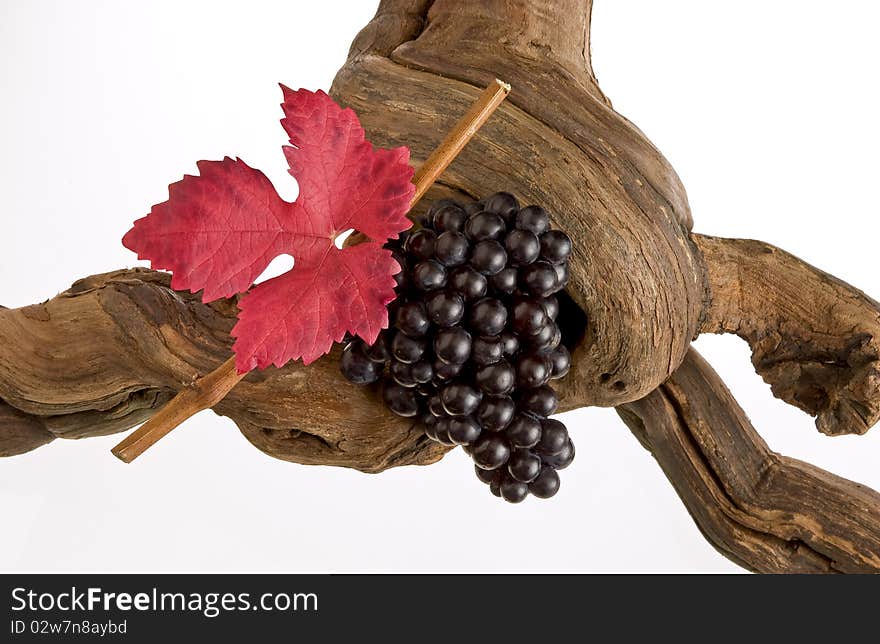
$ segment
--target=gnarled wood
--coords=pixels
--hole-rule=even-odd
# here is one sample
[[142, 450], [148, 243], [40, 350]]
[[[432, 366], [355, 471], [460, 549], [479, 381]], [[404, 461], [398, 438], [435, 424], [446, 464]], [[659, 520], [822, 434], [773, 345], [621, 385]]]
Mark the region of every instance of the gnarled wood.
[[[585, 405], [613, 405], [661, 464], [707, 538], [724, 554], [748, 568], [763, 571], [873, 571], [880, 568], [880, 498], [868, 489], [769, 451], [715, 374], [688, 347], [699, 331], [737, 332], [751, 342], [757, 366], [779, 397], [819, 416], [820, 429], [829, 433], [864, 432], [877, 418], [878, 305], [860, 292], [761, 242], [718, 240], [694, 235], [685, 191], [671, 166], [636, 127], [612, 110], [593, 77], [589, 62], [589, 0], [413, 0], [384, 0], [374, 20], [358, 36], [331, 89], [336, 99], [357, 109], [371, 139], [382, 145], [410, 145], [415, 163], [423, 160], [488, 80], [501, 75], [515, 87], [510, 98], [429, 193], [427, 199], [508, 189], [524, 200], [544, 205], [575, 242], [568, 293], [580, 312], [568, 318], [574, 365], [561, 390], [565, 410]], [[45, 304], [0, 312], [0, 454], [14, 454], [42, 445], [52, 436], [72, 438], [116, 432], [144, 421], [176, 392], [229, 357], [235, 301], [202, 304], [195, 296], [170, 290], [166, 275], [136, 268], [86, 278]], [[296, 364], [251, 374], [214, 410], [233, 419], [251, 443], [272, 456], [301, 463], [349, 466], [373, 473], [394, 465], [434, 463], [445, 451], [384, 409], [373, 388], [350, 385], [339, 375], [336, 352], [306, 368]]]

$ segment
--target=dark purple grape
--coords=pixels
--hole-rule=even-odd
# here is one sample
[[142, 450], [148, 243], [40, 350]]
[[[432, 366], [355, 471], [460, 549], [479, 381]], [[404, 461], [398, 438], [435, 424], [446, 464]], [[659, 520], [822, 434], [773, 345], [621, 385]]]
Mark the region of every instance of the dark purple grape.
[[503, 475], [503, 470], [495, 469], [497, 470], [487, 470], [474, 465], [475, 472], [478, 479], [482, 482], [488, 485], [497, 479], [499, 483], [501, 478]]
[[383, 364], [390, 360], [391, 356], [389, 345], [389, 333], [386, 329], [379, 333], [375, 342], [371, 345], [366, 346], [364, 350], [365, 354], [371, 361]]
[[500, 498], [501, 496], [500, 486], [502, 479], [503, 481], [503, 476], [499, 475], [499, 476], [490, 482], [489, 487], [491, 493], [495, 496]]
[[544, 385], [536, 388], [523, 391], [519, 395], [519, 407], [521, 411], [528, 412], [545, 418], [553, 414], [556, 410], [558, 406], [558, 398], [554, 390], [549, 385]]
[[489, 278], [489, 284], [497, 294], [504, 295], [509, 295], [515, 292], [517, 286], [518, 276], [516, 269], [511, 267], [507, 267], [497, 273]]
[[510, 455], [510, 448], [505, 440], [498, 434], [483, 434], [473, 445], [473, 450], [472, 457], [475, 463], [481, 468], [491, 470], [496, 469], [506, 464]]
[[488, 288], [487, 278], [470, 266], [462, 266], [455, 269], [450, 273], [449, 280], [449, 284], [452, 289], [460, 293], [468, 300], [477, 299], [486, 295]]
[[479, 388], [485, 393], [489, 395], [504, 395], [510, 393], [513, 389], [516, 379], [516, 375], [512, 366], [503, 360], [496, 363], [483, 367], [476, 372], [475, 380]]
[[509, 425], [515, 414], [515, 402], [508, 396], [484, 396], [484, 397], [476, 413], [476, 417], [485, 430], [495, 432], [503, 431]]
[[399, 289], [403, 288], [407, 282], [408, 270], [408, 263], [406, 262], [405, 255], [399, 248], [392, 251], [392, 256], [401, 268], [401, 270], [393, 275], [396, 283], [396, 287]]
[[562, 378], [568, 373], [571, 362], [571, 357], [567, 348], [560, 343], [555, 349], [548, 354], [552, 367], [552, 379]]
[[465, 235], [460, 232], [454, 231], [447, 231], [437, 237], [434, 250], [436, 260], [448, 267], [457, 266], [463, 264], [467, 261], [470, 245]]
[[481, 335], [492, 336], [501, 333], [507, 322], [507, 309], [503, 303], [499, 300], [494, 298], [484, 298], [475, 303], [471, 309], [469, 317], [469, 323], [471, 330]]
[[471, 359], [476, 366], [480, 367], [496, 363], [503, 358], [503, 343], [500, 337], [496, 336], [480, 337], [473, 340], [472, 347]]
[[430, 206], [425, 214], [429, 221], [429, 226], [433, 226], [433, 219], [436, 214], [443, 209], [449, 206], [463, 208], [462, 204], [453, 199], [443, 198], [444, 199], [439, 199], [431, 203]]
[[461, 371], [463, 367], [463, 363], [456, 364], [444, 362], [442, 359], [435, 360], [433, 365], [434, 373], [434, 379], [439, 382], [442, 382], [450, 380], [458, 375]]
[[419, 301], [412, 300], [403, 304], [398, 308], [395, 321], [395, 326], [405, 334], [411, 337], [421, 337], [430, 329], [430, 320], [425, 305]]
[[538, 236], [549, 230], [550, 226], [549, 216], [544, 209], [539, 206], [532, 205], [521, 209], [516, 216], [516, 228], [522, 230], [531, 232]]
[[437, 437], [437, 441], [443, 445], [448, 446], [454, 446], [455, 444], [451, 439], [449, 435], [449, 427], [450, 429], [452, 419], [449, 416], [438, 418], [437, 424], [435, 428], [435, 432]]
[[433, 227], [438, 234], [449, 231], [461, 231], [468, 217], [464, 209], [456, 204], [445, 204], [433, 213]]
[[412, 377], [417, 383], [422, 384], [428, 383], [434, 378], [434, 371], [430, 362], [424, 358], [411, 365], [411, 373]]
[[433, 255], [437, 236], [433, 230], [423, 228], [410, 235], [406, 241], [405, 249], [408, 254], [420, 260], [430, 259]]
[[559, 302], [556, 296], [551, 295], [540, 300], [540, 303], [548, 318], [555, 321], [557, 319], [559, 311]]
[[548, 357], [535, 354], [521, 356], [516, 365], [516, 378], [518, 387], [530, 389], [546, 384], [550, 380], [552, 373], [552, 364]]
[[541, 249], [541, 257], [552, 264], [560, 264], [564, 262], [569, 258], [572, 247], [571, 239], [563, 232], [558, 230], [549, 230], [540, 235]]
[[560, 487], [560, 481], [559, 476], [553, 468], [548, 466], [544, 466], [537, 478], [528, 485], [529, 492], [537, 498], [546, 499], [555, 495]]
[[434, 340], [434, 351], [436, 356], [445, 362], [453, 364], [462, 364], [470, 357], [471, 353], [472, 343], [470, 333], [459, 327], [438, 330]]
[[504, 354], [508, 356], [512, 356], [516, 354], [520, 345], [519, 340], [516, 334], [508, 332], [504, 332], [500, 336], [503, 346]]
[[570, 276], [569, 269], [569, 264], [567, 262], [554, 265], [554, 269], [556, 274], [556, 286], [553, 292], [558, 292], [566, 287], [569, 281]]
[[394, 360], [391, 364], [390, 369], [390, 373], [395, 382], [400, 385], [408, 388], [415, 387], [418, 383], [413, 375], [412, 369], [412, 365]]
[[513, 503], [518, 503], [522, 501], [528, 496], [529, 492], [528, 485], [511, 477], [506, 477], [501, 480], [500, 489], [501, 497], [506, 501]]
[[528, 337], [527, 340], [530, 347], [535, 351], [549, 351], [555, 349], [561, 339], [561, 332], [556, 324], [548, 321], [548, 324], [541, 327], [537, 334]]
[[355, 384], [369, 384], [378, 381], [382, 374], [384, 365], [370, 360], [365, 353], [363, 342], [350, 342], [343, 351], [340, 363], [340, 369], [346, 379]]
[[450, 438], [456, 445], [467, 445], [472, 443], [479, 438], [481, 432], [481, 428], [477, 421], [471, 416], [456, 417], [450, 422], [448, 432]]
[[563, 423], [557, 420], [548, 418], [541, 421], [541, 437], [534, 450], [542, 455], [550, 455], [559, 454], [566, 446], [569, 441], [569, 435], [567, 429]]
[[557, 281], [557, 276], [554, 267], [545, 261], [537, 261], [521, 269], [519, 274], [521, 287], [528, 292], [537, 297], [547, 297], [556, 291]]
[[426, 291], [442, 288], [446, 284], [447, 276], [446, 269], [439, 263], [433, 260], [428, 260], [417, 263], [412, 272], [412, 281], [414, 286], [419, 289]]
[[512, 446], [520, 448], [530, 448], [536, 445], [539, 441], [541, 437], [542, 431], [541, 423], [532, 416], [525, 414], [517, 414], [513, 419], [507, 428], [505, 434]]
[[569, 437], [569, 439], [564, 448], [557, 453], [550, 455], [542, 455], [543, 462], [557, 470], [563, 469], [569, 466], [572, 462], [575, 456], [575, 448], [573, 443]]
[[497, 240], [503, 237], [507, 230], [506, 224], [503, 218], [498, 214], [491, 212], [481, 212], [475, 214], [470, 217], [465, 225], [464, 232], [472, 241], [476, 242], [488, 239], [493, 239]]
[[439, 394], [434, 394], [428, 398], [427, 407], [430, 413], [436, 417], [442, 417], [446, 416], [446, 412], [442, 405], [442, 402], [440, 398]]
[[424, 340], [410, 337], [400, 331], [394, 337], [391, 343], [391, 350], [393, 355], [398, 361], [406, 363], [412, 363], [420, 359], [424, 353], [426, 346]]
[[544, 310], [540, 303], [534, 299], [526, 298], [520, 298], [514, 303], [512, 313], [512, 325], [514, 330], [523, 335], [529, 336], [537, 333], [547, 324], [548, 319]]
[[427, 414], [422, 416], [422, 422], [424, 433], [431, 439], [435, 441], [437, 440], [437, 436], [436, 432], [438, 421], [436, 417], [430, 414]]
[[512, 452], [508, 462], [508, 471], [513, 478], [521, 482], [527, 483], [537, 478], [540, 473], [542, 466], [542, 462], [541, 457], [526, 449], [518, 449]]
[[499, 192], [492, 195], [484, 200], [484, 210], [502, 215], [506, 218], [512, 216], [515, 211], [519, 209], [519, 204], [517, 200], [512, 194], [505, 192]]
[[[505, 266], [507, 262], [507, 257], [506, 252], [501, 244], [494, 240], [483, 240], [474, 245], [471, 252], [470, 263], [476, 270], [485, 275], [491, 276], [502, 270]], [[553, 273], [555, 282], [555, 270]]]
[[475, 412], [482, 399], [482, 394], [476, 389], [470, 385], [463, 382], [454, 382], [445, 386], [440, 393], [442, 404], [447, 413], [453, 416], [466, 416]]
[[414, 390], [402, 386], [392, 381], [386, 380], [384, 384], [382, 393], [385, 404], [393, 413], [403, 417], [412, 417], [417, 415], [419, 411], [418, 399]]
[[504, 242], [509, 262], [516, 266], [524, 266], [536, 261], [540, 253], [540, 242], [537, 236], [532, 232], [528, 230], [513, 230], [507, 234]]
[[448, 327], [456, 325], [463, 317], [465, 310], [465, 304], [464, 299], [459, 293], [448, 290], [441, 290], [430, 293], [425, 299], [428, 318], [440, 327]]

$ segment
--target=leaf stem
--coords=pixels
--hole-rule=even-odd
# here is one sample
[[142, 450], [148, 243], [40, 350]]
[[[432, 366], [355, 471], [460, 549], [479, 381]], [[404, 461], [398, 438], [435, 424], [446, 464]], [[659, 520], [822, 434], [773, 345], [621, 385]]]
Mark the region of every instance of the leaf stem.
[[[150, 419], [113, 448], [112, 453], [123, 461], [129, 463], [188, 418], [219, 403], [248, 373], [237, 373], [234, 355], [216, 369], [183, 389]], [[510, 85], [496, 79], [488, 86], [444, 139], [415, 173], [413, 179], [416, 189], [411, 206], [416, 204], [502, 102], [510, 91]]]

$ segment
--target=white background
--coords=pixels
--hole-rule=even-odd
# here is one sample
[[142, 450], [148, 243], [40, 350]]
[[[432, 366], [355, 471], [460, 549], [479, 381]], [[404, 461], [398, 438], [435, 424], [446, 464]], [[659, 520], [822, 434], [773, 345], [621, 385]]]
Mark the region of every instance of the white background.
[[[575, 435], [579, 458], [563, 474], [563, 489], [553, 501], [510, 506], [495, 499], [474, 479], [467, 457], [458, 451], [431, 468], [402, 467], [374, 477], [341, 469], [305, 467], [274, 460], [252, 448], [229, 421], [205, 411], [130, 466], [108, 453], [120, 436], [55, 443], [0, 463], [0, 570], [405, 571], [737, 571], [704, 541], [659, 469], [610, 409], [587, 409], [563, 415]], [[266, 173], [287, 197], [296, 193], [281, 152], [279, 81], [294, 87], [328, 88], [354, 36], [375, 11], [372, 1], [286, 2], [0, 0], [0, 140], [4, 149], [0, 162], [0, 303], [14, 308], [51, 297], [79, 277], [136, 263], [119, 240], [132, 221], [166, 198], [167, 184], [195, 169], [194, 161], [236, 154]], [[669, 158], [688, 189], [698, 232], [758, 238], [774, 243], [875, 295], [879, 296], [877, 184], [880, 99], [877, 92], [880, 9], [874, 3], [746, 0], [734, 3], [675, 0], [596, 0], [593, 24], [594, 65], [601, 85], [618, 110], [637, 123]], [[776, 400], [750, 366], [746, 344], [733, 337], [703, 337], [696, 345], [718, 369], [773, 448], [880, 488], [880, 429], [864, 437], [826, 438], [815, 431], [810, 418]]]

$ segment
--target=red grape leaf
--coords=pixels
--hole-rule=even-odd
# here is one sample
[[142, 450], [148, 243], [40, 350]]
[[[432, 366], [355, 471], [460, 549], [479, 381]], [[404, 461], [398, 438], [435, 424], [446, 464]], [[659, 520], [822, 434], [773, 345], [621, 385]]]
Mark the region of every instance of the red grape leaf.
[[[406, 216], [414, 191], [408, 148], [373, 149], [352, 109], [342, 109], [325, 92], [293, 91], [283, 86], [283, 124], [293, 146], [283, 149], [301, 191], [293, 204], [282, 200], [264, 174], [235, 159], [198, 162], [199, 176], [187, 176], [169, 187], [169, 200], [157, 205], [126, 234], [122, 243], [156, 268], [173, 271], [172, 288], [203, 292], [205, 303], [246, 291], [274, 258], [283, 252], [294, 256], [294, 269], [253, 288], [239, 300], [240, 318], [233, 330], [237, 369], [240, 373], [301, 358], [306, 365], [326, 353], [347, 332], [357, 334], [370, 344], [388, 323], [386, 304], [394, 298], [394, 275], [401, 268], [381, 244], [411, 226]], [[358, 230], [374, 241], [339, 250], [334, 244], [338, 235], [350, 229]]]

